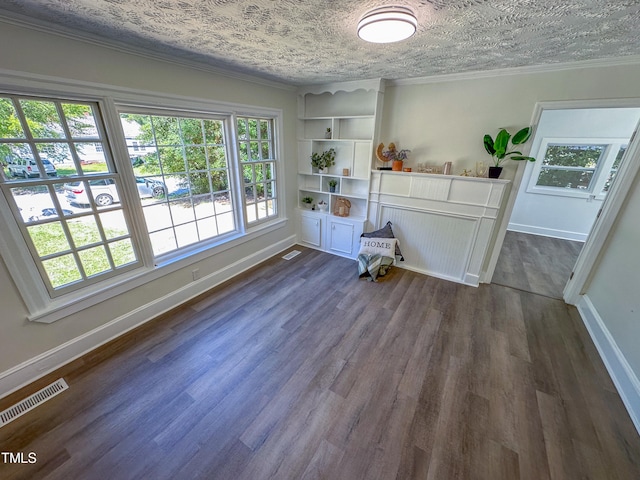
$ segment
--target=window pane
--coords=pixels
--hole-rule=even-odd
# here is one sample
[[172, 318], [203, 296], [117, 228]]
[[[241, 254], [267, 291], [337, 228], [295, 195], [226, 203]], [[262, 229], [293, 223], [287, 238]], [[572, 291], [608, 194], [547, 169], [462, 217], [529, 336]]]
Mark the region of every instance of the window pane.
[[69, 129], [73, 138], [83, 137], [86, 138], [96, 138], [99, 136], [96, 121], [92, 107], [90, 105], [67, 103], [63, 103], [62, 107]]
[[224, 144], [224, 135], [223, 126], [222, 122], [209, 120], [204, 120], [204, 124], [206, 139], [206, 143], [209, 145], [220, 145]]
[[104, 246], [98, 246], [86, 250], [82, 250], [78, 252], [79, 257], [86, 276], [91, 277], [104, 272], [111, 270], [111, 268]]
[[181, 119], [180, 121], [182, 138], [183, 138], [185, 144], [190, 144], [199, 145], [203, 144], [203, 125], [201, 120], [195, 119]]
[[542, 167], [537, 183], [538, 186], [558, 187], [563, 188], [583, 190], [587, 190], [594, 175], [594, 170], [574, 170], [552, 169]]
[[[22, 126], [15, 110], [13, 102], [8, 98], [0, 97], [0, 138], [7, 139], [11, 139], [24, 138], [25, 136]], [[0, 154], [5, 153], [0, 150]], [[3, 154], [0, 158], [5, 158]]]
[[125, 236], [128, 234], [127, 226], [123, 211], [121, 210], [115, 210], [106, 212], [100, 213], [99, 218], [103, 228], [107, 240], [109, 240]]
[[33, 137], [38, 139], [59, 138], [65, 138], [64, 130], [58, 112], [55, 102], [51, 102], [36, 100], [21, 100], [20, 104], [30, 130]]
[[[151, 173], [159, 193], [143, 193], [148, 199], [143, 202], [143, 209], [155, 256], [220, 235], [220, 229], [209, 228], [203, 223], [201, 229], [198, 220], [208, 219], [213, 226], [217, 224], [217, 216], [226, 212], [217, 210], [217, 198], [212, 195], [217, 192], [227, 192], [227, 205], [231, 205], [229, 199], [229, 174], [226, 148], [224, 144], [224, 122], [220, 120], [193, 118], [136, 115], [122, 113], [123, 130], [126, 124], [136, 123], [137, 130], [130, 125], [125, 129], [130, 133], [128, 144], [145, 145], [146, 154], [131, 159], [139, 179], [149, 180]], [[234, 224], [224, 232], [236, 230]], [[143, 198], [141, 182], [138, 189]]]
[[247, 129], [247, 120], [243, 118], [239, 118], [237, 122], [237, 129], [238, 137], [240, 140], [244, 140], [248, 139]]
[[168, 228], [172, 225], [171, 213], [168, 204], [164, 203], [151, 206], [145, 206], [143, 210], [145, 217], [147, 228], [149, 232], [154, 232]]
[[81, 164], [82, 172], [86, 174], [101, 173], [109, 172], [110, 170], [104, 150], [101, 143], [76, 143], [75, 148]]
[[620, 164], [628, 146], [622, 146], [619, 150], [613, 165], [610, 171], [607, 179], [603, 188], [603, 193], [608, 192], [618, 171]]
[[27, 229], [35, 247], [38, 255], [42, 257], [63, 252], [69, 251], [71, 247], [68, 241], [61, 222], [51, 222], [43, 224], [31, 226]]
[[70, 254], [43, 261], [42, 263], [51, 284], [54, 289], [82, 280], [82, 276], [78, 268], [74, 257]]
[[591, 168], [595, 168], [607, 145], [556, 145], [550, 144], [547, 148], [543, 162], [543, 166], [561, 166]]
[[77, 175], [77, 171], [73, 161], [72, 155], [68, 143], [56, 143], [41, 143], [37, 144], [37, 147], [41, 160], [50, 162], [54, 168], [55, 171], [50, 171], [52, 176], [66, 176]]
[[71, 235], [74, 246], [79, 247], [101, 242], [102, 239], [95, 220], [93, 216], [86, 216], [81, 218], [68, 221], [68, 225]]
[[133, 246], [133, 245], [130, 239], [123, 239], [109, 244], [110, 252], [116, 267], [120, 267], [134, 262], [137, 260]]

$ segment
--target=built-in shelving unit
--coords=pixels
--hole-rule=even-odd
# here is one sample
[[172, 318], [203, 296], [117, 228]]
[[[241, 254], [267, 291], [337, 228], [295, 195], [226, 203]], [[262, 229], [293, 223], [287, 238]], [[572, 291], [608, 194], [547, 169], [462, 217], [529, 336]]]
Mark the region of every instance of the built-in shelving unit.
[[[301, 219], [301, 227], [317, 228], [318, 232], [302, 232], [301, 242], [332, 252], [332, 230], [336, 230], [336, 220], [342, 227], [352, 225], [350, 231], [340, 230], [351, 238], [351, 247], [346, 249], [346, 239], [339, 239], [340, 249], [333, 253], [353, 257], [357, 252], [357, 242], [367, 222], [373, 148], [377, 133], [378, 120], [382, 103], [383, 81], [376, 81], [339, 83], [299, 89], [298, 104], [298, 203], [302, 215], [307, 217]], [[326, 171], [318, 172], [311, 167], [310, 158], [313, 153], [321, 153], [332, 148], [336, 151], [335, 164]], [[341, 198], [347, 199], [351, 206], [348, 217], [333, 215], [336, 202]], [[301, 200], [305, 197], [311, 197], [317, 210], [310, 210]], [[318, 205], [322, 201], [328, 205], [327, 211], [320, 211]], [[336, 184], [334, 190], [329, 186], [332, 179]], [[315, 218], [312, 223], [308, 218]]]

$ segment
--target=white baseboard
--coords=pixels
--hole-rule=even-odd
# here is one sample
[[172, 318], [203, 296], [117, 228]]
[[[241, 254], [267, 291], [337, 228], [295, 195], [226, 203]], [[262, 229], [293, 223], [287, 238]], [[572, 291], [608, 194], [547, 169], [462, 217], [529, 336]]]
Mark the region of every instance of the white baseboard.
[[537, 235], [581, 242], [585, 242], [588, 236], [588, 233], [584, 233], [561, 230], [513, 223], [508, 224], [507, 230], [517, 232]]
[[296, 244], [294, 235], [269, 246], [221, 269], [136, 309], [103, 325], [8, 370], [0, 373], [0, 398], [8, 395], [119, 336], [224, 282], [265, 260]]
[[582, 295], [576, 306], [581, 316], [597, 349], [639, 434], [640, 432], [640, 381], [621, 351], [588, 296]]

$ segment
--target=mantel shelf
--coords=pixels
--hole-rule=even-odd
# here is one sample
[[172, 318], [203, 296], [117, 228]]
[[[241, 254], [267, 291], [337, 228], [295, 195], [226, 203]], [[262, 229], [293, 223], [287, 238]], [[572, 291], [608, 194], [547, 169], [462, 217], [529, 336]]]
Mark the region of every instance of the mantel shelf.
[[410, 172], [386, 170], [379, 170], [375, 169], [371, 172], [374, 174], [407, 176], [424, 177], [439, 179], [454, 179], [475, 182], [481, 182], [502, 183], [506, 184], [510, 183], [510, 180], [497, 178], [499, 179], [483, 177], [477, 177], [457, 175], [450, 175], [416, 172]]

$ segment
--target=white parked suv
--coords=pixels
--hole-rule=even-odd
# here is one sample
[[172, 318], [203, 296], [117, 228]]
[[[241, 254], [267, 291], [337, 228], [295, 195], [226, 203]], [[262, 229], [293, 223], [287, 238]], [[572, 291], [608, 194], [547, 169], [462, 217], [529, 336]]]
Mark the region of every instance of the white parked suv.
[[[21, 176], [25, 178], [32, 177], [39, 177], [40, 173], [38, 169], [36, 161], [32, 159], [28, 160], [20, 159], [14, 159], [7, 165], [10, 175], [15, 176]], [[57, 171], [53, 164], [48, 159], [41, 159], [43, 165], [48, 176], [57, 176]]]
[[[119, 201], [119, 195], [114, 180], [109, 178], [92, 180], [88, 181], [96, 205], [101, 206], [107, 206]], [[163, 182], [149, 178], [136, 177], [136, 183], [140, 198], [158, 198], [166, 195], [166, 188]], [[70, 204], [85, 205], [91, 204], [83, 182], [74, 182], [65, 184], [66, 199]]]

